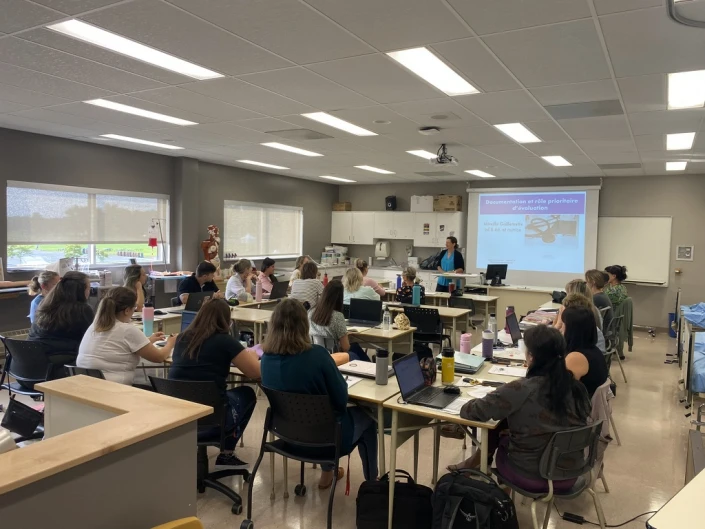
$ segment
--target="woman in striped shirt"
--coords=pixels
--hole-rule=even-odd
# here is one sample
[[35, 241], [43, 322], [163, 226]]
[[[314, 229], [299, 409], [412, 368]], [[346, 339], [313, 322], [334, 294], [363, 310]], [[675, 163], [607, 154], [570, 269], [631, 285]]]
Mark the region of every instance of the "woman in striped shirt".
[[308, 262], [302, 266], [301, 275], [301, 279], [294, 279], [291, 289], [290, 298], [296, 299], [303, 303], [308, 303], [308, 309], [314, 309], [321, 297], [324, 288], [321, 281], [317, 279], [318, 270], [317, 265], [313, 262]]

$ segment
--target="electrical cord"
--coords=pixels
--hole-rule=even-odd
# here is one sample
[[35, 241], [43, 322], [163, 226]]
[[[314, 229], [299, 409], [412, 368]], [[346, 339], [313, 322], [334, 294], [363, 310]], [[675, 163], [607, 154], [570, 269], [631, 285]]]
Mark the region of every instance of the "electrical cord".
[[[653, 515], [658, 511], [649, 511], [640, 514], [622, 523], [616, 525], [612, 525], [606, 524], [606, 528], [618, 528], [623, 526], [643, 516], [650, 514]], [[584, 523], [600, 527], [600, 524], [584, 519]], [[561, 513], [554, 502], [554, 507], [556, 511], [562, 519], [565, 519], [563, 513]]]

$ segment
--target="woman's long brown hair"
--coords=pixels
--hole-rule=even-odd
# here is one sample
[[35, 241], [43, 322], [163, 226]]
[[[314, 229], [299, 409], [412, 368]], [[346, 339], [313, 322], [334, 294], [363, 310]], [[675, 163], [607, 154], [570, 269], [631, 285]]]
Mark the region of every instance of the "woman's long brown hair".
[[263, 349], [266, 354], [294, 355], [299, 354], [311, 348], [308, 314], [302, 303], [292, 298], [286, 298], [280, 302], [273, 312], [268, 327], [267, 335], [263, 344]]
[[219, 299], [211, 299], [204, 302], [193, 321], [183, 333], [181, 333], [177, 339], [177, 343], [183, 341], [187, 344], [184, 355], [191, 359], [197, 358], [203, 344], [207, 339], [216, 334], [229, 334], [231, 323], [231, 311], [230, 307], [225, 300]]
[[311, 317], [311, 321], [324, 327], [329, 325], [334, 311], [343, 312], [344, 296], [344, 289], [341, 281], [337, 279], [332, 279], [324, 289], [320, 300], [313, 311]]
[[114, 327], [117, 320], [117, 315], [126, 310], [135, 307], [137, 300], [137, 294], [131, 288], [125, 287], [116, 287], [107, 292], [99, 304], [94, 321], [94, 330], [97, 332], [104, 332], [110, 330]]
[[43, 301], [36, 312], [36, 325], [47, 331], [69, 328], [78, 320], [83, 320], [86, 313], [87, 300], [85, 291], [88, 276], [82, 272], [70, 271], [64, 275], [56, 286]]

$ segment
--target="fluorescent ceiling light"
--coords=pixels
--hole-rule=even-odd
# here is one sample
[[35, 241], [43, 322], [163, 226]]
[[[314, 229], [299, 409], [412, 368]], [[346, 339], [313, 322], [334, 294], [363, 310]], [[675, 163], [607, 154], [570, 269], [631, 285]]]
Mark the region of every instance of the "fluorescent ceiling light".
[[287, 170], [290, 168], [281, 166], [264, 163], [250, 160], [237, 160], [238, 163], [241, 163], [253, 165], [270, 168], [275, 169], [283, 170]]
[[668, 109], [693, 108], [703, 107], [705, 104], [705, 70], [693, 71], [668, 74]]
[[465, 172], [482, 178], [495, 178], [495, 175], [490, 174], [486, 172], [479, 170], [467, 170], [463, 172]]
[[666, 138], [667, 150], [688, 150], [692, 148], [693, 143], [695, 135], [695, 131], [691, 133], [683, 133], [667, 134]]
[[262, 143], [261, 145], [286, 151], [306, 156], [313, 157], [324, 156], [321, 154], [317, 153], [276, 142], [270, 142], [266, 143]]
[[113, 139], [127, 142], [140, 144], [162, 148], [172, 150], [180, 150], [185, 148], [179, 146], [164, 144], [150, 141], [134, 138], [113, 134], [102, 134], [101, 137]]
[[366, 165], [363, 165], [359, 166], [355, 166], [355, 168], [365, 170], [382, 174], [395, 174], [394, 172], [378, 168], [371, 166]]
[[336, 181], [347, 183], [355, 183], [356, 181], [339, 177], [331, 176], [320, 176], [320, 178]]
[[108, 31], [75, 19], [45, 26], [49, 29], [79, 40], [90, 43], [133, 58], [195, 79], [202, 80], [223, 77], [220, 73], [205, 68]]
[[409, 150], [411, 151], [406, 151], [407, 153], [426, 159], [432, 159], [437, 157], [437, 154], [424, 150]]
[[681, 161], [677, 162], [666, 162], [666, 171], [678, 171], [685, 170], [687, 164], [688, 163], [684, 161]]
[[198, 123], [154, 112], [153, 112], [107, 100], [101, 99], [96, 99], [94, 100], [84, 101], [84, 103], [117, 111], [135, 115], [142, 117], [184, 126], [191, 125], [195, 125]]
[[314, 113], [308, 113], [302, 114], [302, 116], [319, 122], [324, 124], [344, 131], [357, 136], [376, 136], [377, 134], [324, 112], [316, 112]]
[[541, 156], [545, 161], [557, 167], [572, 166], [571, 163], [561, 156]]
[[533, 143], [539, 142], [543, 141], [533, 134], [530, 130], [520, 123], [508, 123], [506, 124], [502, 124], [494, 125], [495, 127], [518, 143]]
[[450, 96], [454, 96], [479, 93], [479, 90], [474, 87], [425, 47], [420, 47], [406, 50], [386, 53], [387, 55], [423, 79], [443, 92]]

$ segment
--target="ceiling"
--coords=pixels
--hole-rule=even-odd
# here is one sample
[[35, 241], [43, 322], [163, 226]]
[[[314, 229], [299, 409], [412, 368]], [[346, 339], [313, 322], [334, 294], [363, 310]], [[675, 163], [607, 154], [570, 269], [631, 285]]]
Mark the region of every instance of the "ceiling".
[[[705, 30], [678, 25], [668, 18], [663, 0], [0, 0], [0, 127], [9, 128], [250, 168], [235, 161], [244, 158], [291, 168], [286, 171], [266, 171], [315, 180], [324, 175], [344, 177], [360, 183], [452, 181], [479, 180], [463, 170], [479, 169], [505, 179], [578, 176], [663, 175], [666, 160], [690, 160], [685, 173], [702, 173], [705, 156], [705, 109], [666, 110], [666, 73], [705, 69]], [[47, 23], [76, 18], [224, 74], [223, 78], [198, 81], [45, 29]], [[384, 52], [426, 45], [482, 92], [451, 98], [394, 62]], [[81, 103], [97, 97], [197, 122], [194, 126], [172, 125]], [[300, 116], [304, 112], [324, 111], [379, 134], [360, 138]], [[492, 127], [493, 123], [522, 122], [543, 140], [539, 143], [519, 145]], [[414, 149], [436, 150], [443, 141], [460, 163], [457, 167], [438, 167], [405, 152]], [[698, 131], [692, 151], [684, 153], [666, 152], [664, 133]], [[109, 133], [182, 146], [184, 150], [170, 151], [98, 138]], [[313, 159], [259, 145], [273, 140], [324, 154]], [[330, 138], [292, 141], [277, 134], [294, 129], [310, 129]], [[607, 116], [579, 117], [585, 105], [545, 109], [549, 106], [611, 100], [589, 107], [606, 109]], [[553, 167], [539, 157], [544, 155], [563, 155], [573, 167]], [[354, 168], [360, 164], [391, 170], [395, 175], [382, 175]], [[436, 136], [421, 136], [417, 129], [434, 125], [442, 130]]]

